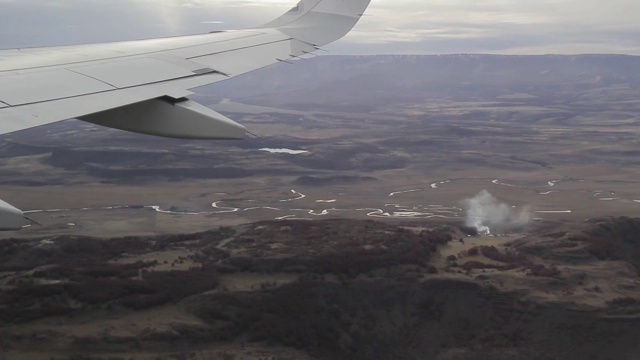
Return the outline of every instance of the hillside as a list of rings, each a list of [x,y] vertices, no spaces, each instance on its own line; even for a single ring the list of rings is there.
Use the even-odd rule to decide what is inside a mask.
[[[3,356],[13,359],[127,359],[413,359],[543,359],[626,358],[640,350],[635,339],[640,313],[640,232],[640,219],[602,219],[574,226],[549,224],[526,233],[500,237],[466,236],[469,229],[453,224],[426,222],[388,224],[354,220],[264,222],[185,235],[107,239],[70,237],[1,241],[0,326]],[[607,242],[610,255],[602,256],[601,242]]]

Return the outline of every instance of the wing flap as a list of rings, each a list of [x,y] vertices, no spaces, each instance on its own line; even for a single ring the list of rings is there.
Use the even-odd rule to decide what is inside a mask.
[[[243,139],[245,135],[245,127],[206,107],[191,100],[186,100],[175,102],[164,99],[154,99],[78,118],[81,120],[100,125],[143,134],[175,138],[219,140],[232,139]]]
[[[291,40],[281,41],[239,49],[231,52],[225,52],[192,58],[192,60],[204,65],[220,70],[225,74],[232,76],[245,73],[260,68],[276,63],[280,60],[289,59],[292,51]]]
[[[3,72],[7,72],[55,66],[65,66],[76,65],[95,61],[114,60],[143,55],[159,54],[169,50],[175,50],[193,48],[203,45],[227,46],[237,40],[261,36],[265,31],[236,30],[225,32],[166,38],[107,43],[41,48],[0,50],[0,77]]]
[[[108,62],[94,62],[89,65],[75,66],[65,69],[42,70],[30,72],[27,81],[40,83],[40,89],[37,93],[38,97],[22,98],[22,101],[9,104],[15,106],[1,109],[0,133],[16,131],[65,119],[81,117],[119,107],[165,96],[176,98],[186,96],[188,89],[212,83],[287,59],[315,49],[309,45],[280,35],[276,37],[270,36],[262,40],[280,40],[259,45],[252,45],[244,41],[236,42],[229,40],[228,45],[234,44],[234,49],[188,59],[178,55],[186,49],[154,54],[147,57],[137,57]],[[46,83],[53,78],[48,73],[59,73],[70,74],[75,77],[105,85],[97,89],[102,91],[73,96],[78,92],[87,91],[87,89],[72,88],[77,92],[64,93],[67,87],[55,82]],[[197,53],[215,52],[215,45],[208,48],[201,47]],[[1,95],[6,93],[8,98],[16,95],[7,90],[0,93],[0,100],[4,100]],[[134,85],[117,89],[114,85],[122,86]],[[0,76],[1,81],[11,76]],[[134,86],[144,80],[149,82]],[[176,75],[180,78],[168,78]],[[129,76],[124,78],[123,73]]]
[[[227,75],[231,73],[238,74],[277,62],[276,58],[286,58],[291,51],[288,37],[281,34],[250,32],[250,36],[239,31],[234,40],[225,33],[225,41],[173,49],[167,51],[108,60],[84,62],[38,69],[0,73],[0,102],[10,106],[17,106],[41,103],[139,86],[148,86],[158,83],[218,72]],[[219,34],[210,34],[211,41]],[[115,50],[116,44],[108,44]],[[236,57],[237,51],[242,58]],[[168,94],[156,94],[162,96]]]
[[[254,31],[250,32],[244,31],[238,31],[232,32],[237,34],[237,38],[228,40],[221,42],[212,42],[186,47],[172,49],[166,53],[182,58],[192,60],[199,57],[212,55],[227,52],[232,52],[241,49],[268,44],[283,41],[289,40],[290,37],[272,29],[264,29],[261,31]],[[208,35],[212,40],[219,34],[210,34]],[[247,37],[247,33],[252,35]]]
[[[69,69],[75,72],[89,77],[95,79],[119,89],[185,77],[193,76],[194,72],[184,67],[154,58],[137,58],[76,67]]]
[[[169,82],[130,88],[51,101],[21,106],[7,108],[0,110],[1,119],[0,124],[0,133],[8,133],[46,124],[65,119],[75,118],[164,96],[181,97],[188,94],[187,89],[217,82],[228,78],[222,74],[211,73],[191,78],[175,80]]]
[[[59,99],[112,90],[116,88],[92,78],[63,69],[55,69],[53,70],[39,71],[24,73],[17,73],[0,77],[0,101],[11,106],[15,106],[51,100]]]

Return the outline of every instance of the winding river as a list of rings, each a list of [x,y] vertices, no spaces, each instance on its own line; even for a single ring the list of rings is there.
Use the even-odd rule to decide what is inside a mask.
[[[528,191],[534,190],[541,196],[553,196],[564,191],[572,191],[569,186],[558,186],[573,181],[585,183],[586,180],[551,180],[537,186],[517,185],[517,182],[494,179],[447,179],[433,182],[423,188],[400,189],[388,193],[387,198],[398,199],[392,203],[386,203],[382,206],[368,206],[353,208],[346,206],[339,206],[345,193],[340,193],[338,198],[329,197],[317,198],[309,198],[307,194],[295,189],[290,190],[292,196],[287,198],[265,201],[255,199],[237,200],[216,200],[211,203],[211,209],[206,211],[196,211],[165,209],[158,205],[117,205],[97,207],[40,209],[25,211],[26,215],[41,213],[58,213],[83,211],[136,210],[154,211],[161,214],[185,216],[222,215],[253,211],[273,212],[273,219],[283,220],[292,219],[307,219],[319,217],[327,217],[347,212],[359,212],[368,217],[379,218],[414,219],[428,219],[433,218],[456,219],[464,217],[464,209],[455,206],[415,204],[416,200],[421,196],[402,197],[403,194],[438,191],[441,187],[463,181],[486,182],[487,186],[503,186],[511,188],[521,188]],[[604,202],[624,202],[638,204],[640,200],[626,199],[615,196],[617,192],[600,190],[583,190],[579,192],[588,194],[593,199]],[[535,210],[531,212],[539,214],[574,214],[574,209],[555,209]],[[228,193],[215,193],[214,196],[220,198],[229,197]],[[247,203],[252,206],[241,206],[242,203]],[[372,198],[372,201],[379,201],[383,199]],[[304,204],[297,207],[293,204]],[[332,206],[325,208],[321,205]],[[424,199],[428,198],[426,193]]]

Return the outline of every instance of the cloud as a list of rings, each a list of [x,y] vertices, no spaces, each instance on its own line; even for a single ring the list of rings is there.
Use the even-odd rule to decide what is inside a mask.
[[[640,11],[640,2],[629,0],[614,0],[607,2],[596,0],[544,0],[533,2],[524,2],[509,0],[488,0],[480,2],[467,0],[435,1],[395,0],[382,0],[372,2],[372,7],[362,22],[345,40],[354,44],[358,53],[379,52],[375,49],[392,49],[396,52],[426,54],[468,52],[535,54],[546,52],[565,53],[588,52],[604,52],[640,54],[640,23],[635,19]],[[344,46],[336,51],[343,52]]]
[[[640,0],[541,0],[537,1],[491,0],[373,0],[370,8],[356,28],[342,41],[327,48],[334,53],[411,53],[416,54],[461,53],[537,54],[542,53],[619,53],[640,54],[640,23],[636,18],[640,11]],[[0,47],[34,46],[118,40],[199,33],[216,30],[250,27],[264,23],[284,12],[295,4],[294,0],[0,0]]]

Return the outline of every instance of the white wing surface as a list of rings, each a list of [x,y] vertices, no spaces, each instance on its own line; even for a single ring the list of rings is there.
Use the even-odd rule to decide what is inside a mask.
[[[124,42],[45,48],[0,50],[0,134],[11,132],[71,118],[75,118],[102,125],[141,133],[170,137],[208,139],[239,139],[244,137],[244,127],[210,109],[188,99],[189,89],[223,80],[282,61],[302,56],[342,37],[354,27],[371,0],[301,0],[296,7],[277,19],[263,26],[251,29],[221,32],[192,36]]]
[[[244,127],[218,113],[187,98],[191,93],[188,89],[220,81],[282,61],[302,56],[342,37],[354,27],[371,0],[301,0],[298,5],[279,18],[261,27],[191,36],[138,41],[46,48],[0,50],[0,134],[11,132],[73,118],[115,128],[147,134],[170,137],[200,139],[242,139],[246,133]],[[16,230],[31,223],[20,210],[0,200],[0,230]]]

